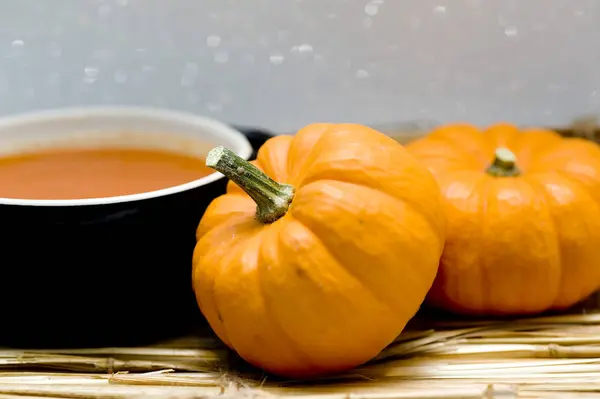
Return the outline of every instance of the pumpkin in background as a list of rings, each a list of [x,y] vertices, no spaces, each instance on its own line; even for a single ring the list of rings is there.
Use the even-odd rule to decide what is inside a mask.
[[[193,264],[193,284],[199,307],[218,336],[248,362],[275,374],[292,377],[309,377],[348,369],[368,361],[394,340],[421,305],[435,277],[445,238],[445,219],[441,194],[433,176],[399,144],[384,134],[363,126],[351,124],[315,124],[302,129],[294,136],[277,136],[267,141],[258,152],[257,160],[250,164],[221,147],[211,150],[206,163],[230,178],[227,193],[210,204],[198,228]]]
[[[466,123],[438,127],[428,135],[407,145],[407,149],[427,166],[437,179],[445,199],[448,224],[447,240],[438,275],[428,298],[435,306],[462,313],[496,315],[520,315],[567,308],[586,298],[600,287],[600,146],[584,139],[563,138],[554,132],[540,129],[521,130],[511,124],[496,124],[483,131]]]

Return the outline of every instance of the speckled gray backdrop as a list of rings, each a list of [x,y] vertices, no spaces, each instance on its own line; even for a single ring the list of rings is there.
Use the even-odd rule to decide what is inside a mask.
[[[382,123],[427,118],[445,121],[468,119],[481,124],[505,118],[520,123],[564,124],[577,114],[600,111],[600,1],[596,0],[438,0],[51,0],[0,0],[0,114],[84,104],[132,104],[170,107],[210,115],[230,122],[286,131],[316,120]]]

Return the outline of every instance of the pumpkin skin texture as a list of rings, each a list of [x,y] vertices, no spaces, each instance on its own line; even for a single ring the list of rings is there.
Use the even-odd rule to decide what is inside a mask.
[[[437,128],[428,135],[407,145],[407,149],[427,166],[436,178],[445,199],[448,224],[448,235],[438,274],[427,300],[433,305],[459,313],[485,315],[522,315],[569,308],[600,289],[600,147],[593,142],[576,138],[563,138],[553,131],[538,129],[520,130],[511,124],[495,124],[482,131],[468,124],[455,124]],[[516,173],[494,174],[494,151],[509,149],[515,157]]]
[[[257,202],[230,180],[226,194],[212,201],[198,227],[193,263],[193,285],[199,307],[219,338],[249,363],[280,376],[305,378],[346,370],[370,360],[395,339],[423,302],[436,274],[445,238],[445,220],[442,197],[431,173],[393,139],[367,127],[351,124],[314,124],[306,127],[293,136],[275,136],[262,146],[253,164],[277,182],[288,184],[295,189],[291,205],[277,220],[267,224],[257,218]],[[234,180],[241,169],[237,164],[223,174]],[[253,173],[247,168],[243,176]]]

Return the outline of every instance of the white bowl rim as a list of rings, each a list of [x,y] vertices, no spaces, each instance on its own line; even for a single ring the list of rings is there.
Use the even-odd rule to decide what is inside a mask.
[[[157,119],[155,118],[171,119],[193,125],[198,125],[208,130],[212,130],[238,144],[240,148],[232,149],[238,156],[248,160],[254,150],[247,138],[240,132],[226,124],[215,119],[188,112],[156,107],[136,106],[83,106],[81,107],[68,107],[37,111],[33,111],[0,117],[0,130],[8,129],[16,125],[22,125],[30,123],[39,123],[63,119],[93,117],[125,117]],[[82,206],[94,206],[133,202],[166,196],[179,193],[209,184],[225,177],[220,173],[216,172],[201,178],[187,183],[158,190],[140,193],[118,196],[80,199],[40,199],[0,198],[0,205],[34,206],[51,207]]]

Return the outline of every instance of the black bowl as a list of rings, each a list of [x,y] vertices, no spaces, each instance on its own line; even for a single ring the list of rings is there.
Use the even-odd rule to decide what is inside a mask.
[[[0,199],[0,309],[1,313],[0,346],[25,347],[79,347],[141,345],[188,332],[205,321],[197,308],[191,285],[191,262],[195,241],[195,231],[202,215],[210,201],[225,191],[226,178],[216,173],[191,183],[163,190],[127,196],[86,200],[42,201]],[[71,109],[33,114],[0,120],[0,151],[13,152],[35,145],[77,141],[99,143],[138,140],[168,146],[184,138],[187,150],[204,154],[202,146],[226,145],[248,160],[269,136],[255,129],[248,133],[255,145],[254,152],[243,133],[213,120],[171,111],[128,108],[90,108],[75,110]],[[190,150],[193,140],[199,148]]]

